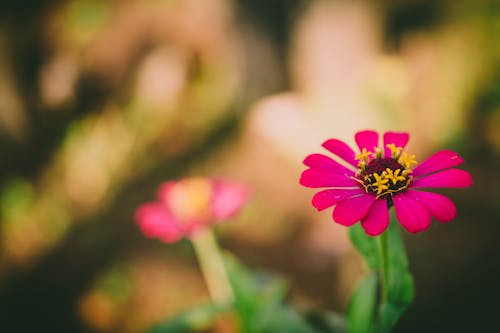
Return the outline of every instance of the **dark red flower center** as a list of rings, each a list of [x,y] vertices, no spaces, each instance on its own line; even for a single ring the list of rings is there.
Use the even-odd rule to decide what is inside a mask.
[[[367,192],[377,195],[377,197],[382,198],[392,195],[405,190],[409,186],[410,178],[405,167],[394,158],[387,158],[377,157],[369,161],[367,165],[360,169],[358,176],[360,182],[364,187]]]
[[[392,158],[375,158],[369,162],[364,171],[364,175],[369,175],[375,173],[381,174],[383,172],[388,168],[394,171],[398,169],[404,170],[405,168],[396,160]]]

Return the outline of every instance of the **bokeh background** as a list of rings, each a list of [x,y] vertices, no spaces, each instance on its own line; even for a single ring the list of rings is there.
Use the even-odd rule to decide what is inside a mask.
[[[463,168],[473,173],[475,184],[471,189],[445,192],[457,203],[459,217],[449,225],[434,224],[426,233],[405,236],[417,290],[416,300],[397,326],[396,332],[492,332],[498,325],[500,283],[500,2],[493,0],[294,1],[290,0],[29,0],[0,1],[0,332],[140,332],[150,325],[206,300],[208,296],[189,242],[167,245],[143,237],[132,218],[138,204],[154,199],[156,186],[163,181],[189,175],[214,176],[247,183],[253,190],[252,201],[235,220],[216,228],[222,246],[254,270],[268,271],[285,278],[290,286],[289,300],[299,309],[322,308],[342,313],[364,266],[348,241],[346,229],[332,223],[329,211],[317,213],[309,203],[314,191],[299,187],[298,180],[306,154],[321,151],[320,143],[331,136],[352,142],[353,133],[364,128],[403,130],[411,132],[411,149],[419,161],[445,146],[459,152],[467,161]]]

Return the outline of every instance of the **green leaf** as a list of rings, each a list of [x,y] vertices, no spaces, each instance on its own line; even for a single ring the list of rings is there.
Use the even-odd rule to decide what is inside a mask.
[[[377,292],[378,278],[376,272],[371,272],[368,276],[363,279],[351,297],[347,312],[347,332],[352,333],[366,333],[373,332],[375,327],[375,318],[377,302]]]
[[[346,333],[346,327],[345,318],[339,314],[335,312],[330,311],[323,309],[314,309],[307,312],[306,317],[307,322],[312,326],[318,331],[324,333]]]
[[[359,222],[349,229],[349,233],[351,241],[360,254],[363,256],[367,265],[370,270],[375,270],[381,268],[381,262],[379,249],[378,242],[378,238],[367,235]]]
[[[224,308],[216,306],[212,304],[207,304],[185,311],[176,316],[170,318],[161,323],[154,326],[146,332],[151,333],[156,333],[197,332],[208,329],[213,323],[215,318],[218,313],[225,310]]]
[[[381,305],[379,311],[378,333],[386,333],[390,332],[397,322],[406,309],[406,307],[397,306],[390,302],[388,302]]]
[[[227,255],[225,258],[226,266],[233,289],[235,298],[234,305],[235,309],[239,315],[241,324],[242,332],[247,333],[314,333],[316,332],[294,309],[284,302],[287,290],[287,287],[284,281],[268,274],[261,274],[250,272],[233,257]]]

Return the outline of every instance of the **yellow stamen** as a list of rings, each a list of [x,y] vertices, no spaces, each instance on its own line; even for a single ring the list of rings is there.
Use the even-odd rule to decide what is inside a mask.
[[[403,153],[399,159],[399,161],[397,161],[407,169],[411,168],[412,164],[417,164],[417,163],[415,155],[410,155],[406,152],[403,152]]]
[[[381,194],[383,191],[388,189],[388,187],[389,186],[385,185],[388,181],[389,183],[389,179],[387,179],[387,175],[384,170],[384,173],[383,171],[382,175],[375,173],[373,175],[375,179],[375,181],[372,185],[376,187],[377,187],[377,194]]]
[[[401,169],[398,169],[394,171],[392,169],[388,168],[386,170],[387,174],[386,178],[390,180],[391,180],[394,185],[399,181],[405,181],[406,179],[404,176],[400,175],[401,171]]]
[[[374,154],[371,152],[366,150],[366,148],[363,148],[360,154],[357,154],[355,157],[356,160],[360,160],[360,164],[362,162],[368,162],[369,158]]]
[[[390,149],[391,153],[391,156],[396,159],[398,159],[400,156],[403,149],[402,147],[397,147],[395,144],[391,143],[392,144],[387,144],[386,147]]]

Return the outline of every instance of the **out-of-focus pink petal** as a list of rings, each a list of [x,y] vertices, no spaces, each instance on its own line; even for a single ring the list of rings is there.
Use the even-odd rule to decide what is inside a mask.
[[[349,169],[327,156],[320,154],[312,154],[307,156],[303,162],[307,166],[314,168],[323,169],[342,174],[349,176],[354,176],[354,171]]]
[[[356,133],[355,136],[355,140],[361,152],[364,147],[367,151],[375,152],[375,149],[378,147],[379,135],[376,131],[370,130],[364,130],[366,131],[361,131]]]
[[[392,157],[391,155],[391,151],[388,147],[387,149],[387,144],[393,144],[397,147],[405,148],[409,140],[409,134],[405,132],[392,132],[388,131],[390,132],[385,132],[383,136],[384,145],[385,157]]]
[[[417,201],[409,197],[407,193],[400,193],[392,197],[393,201],[396,211],[396,215],[399,221],[403,226],[406,230],[412,233],[417,233],[426,230],[430,226],[431,218],[429,211],[424,205]]]
[[[334,154],[338,156],[347,162],[357,168],[358,163],[355,159],[355,152],[344,142],[340,140],[336,139],[329,139],[322,144],[322,146]]]
[[[159,185],[157,192],[157,197],[163,202],[168,202],[169,198],[169,193],[174,186],[179,182],[177,181],[166,181],[168,182],[163,182],[163,183]]]
[[[138,207],[135,212],[135,219],[144,235],[148,237],[156,237],[167,243],[175,242],[184,236],[184,233],[178,222],[171,216],[166,208],[163,204],[158,202],[159,203],[147,203]]]
[[[457,169],[448,169],[417,179],[413,180],[409,187],[414,188],[423,188],[427,187],[436,188],[461,188],[468,187],[472,185],[472,179],[471,175],[467,172],[463,170]]]
[[[433,216],[440,222],[449,222],[453,220],[456,216],[456,208],[454,204],[450,199],[445,196],[439,194],[427,192],[418,191],[414,190],[410,190],[406,192],[407,196],[413,199],[418,201],[427,207],[431,214]]]
[[[382,199],[383,200],[376,200],[369,210],[366,216],[361,220],[361,224],[367,234],[371,236],[376,236],[384,232],[387,228],[389,224],[389,212],[386,200]]]
[[[333,217],[334,221],[338,223],[346,226],[350,226],[365,217],[369,209],[377,198],[373,195],[369,194],[364,194],[358,196],[349,198],[342,201],[337,204],[334,209],[333,213]]]
[[[300,184],[304,186],[313,188],[330,187],[358,187],[360,186],[358,182],[351,178],[342,174],[334,173],[330,171],[314,168],[316,169],[308,169],[302,172],[300,180]]]
[[[423,162],[414,168],[413,173],[414,176],[420,176],[431,173],[437,171],[449,168],[462,164],[464,161],[456,152],[449,150],[442,150],[437,152],[431,156]]]
[[[249,195],[249,189],[245,186],[241,184],[227,182],[215,181],[212,202],[212,211],[213,215],[216,220],[224,220],[229,218],[242,208],[242,207],[248,199]]]
[[[323,210],[329,207],[334,205],[339,202],[350,197],[362,194],[364,193],[364,190],[360,188],[356,189],[329,189],[321,191],[315,194],[312,200],[313,206],[319,211]]]

